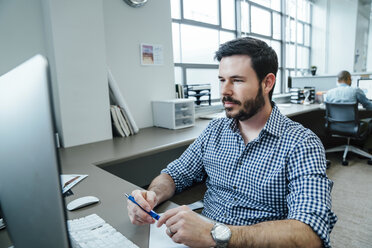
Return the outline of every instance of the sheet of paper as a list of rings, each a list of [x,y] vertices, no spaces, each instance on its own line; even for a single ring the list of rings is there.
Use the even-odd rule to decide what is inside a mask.
[[[71,174],[62,174],[61,176],[62,192],[63,194],[69,190],[78,183],[82,180],[88,176],[89,175]]]
[[[186,248],[189,247],[181,244],[174,243],[172,239],[166,234],[166,225],[162,225],[161,227],[157,228],[156,223],[150,225],[150,233],[149,244],[149,248],[160,248],[158,247],[165,248]],[[213,221],[204,216],[200,215],[198,216],[203,219],[207,221],[212,222],[214,222]],[[158,214],[161,215],[163,214]]]
[[[166,226],[164,225],[160,226],[162,227],[157,228],[156,223],[150,225],[150,231],[149,248],[160,248],[158,247],[167,248],[179,248],[183,247],[183,248],[187,247],[187,246],[180,244],[175,243],[166,233]]]

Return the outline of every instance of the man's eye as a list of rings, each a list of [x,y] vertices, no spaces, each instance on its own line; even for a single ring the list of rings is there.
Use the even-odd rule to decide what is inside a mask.
[[[239,79],[234,79],[234,82],[243,82],[243,80]]]

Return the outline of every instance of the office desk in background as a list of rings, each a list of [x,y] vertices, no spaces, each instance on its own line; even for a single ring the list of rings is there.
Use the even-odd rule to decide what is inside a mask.
[[[192,143],[207,125],[210,120],[197,120],[194,127],[176,130],[172,130],[153,127],[141,129],[139,133],[133,136],[122,138],[115,138],[110,140],[68,148],[63,148],[59,150],[63,174],[88,174],[88,177],[74,187],[73,190],[74,195],[65,198],[66,204],[79,197],[92,195],[100,199],[100,203],[77,210],[71,212],[67,211],[68,219],[72,219],[81,217],[95,213],[97,214],[121,233],[140,247],[148,247],[149,235],[149,226],[136,226],[130,223],[127,213],[127,203],[123,193],[129,193],[139,187],[132,183],[108,172],[104,167],[108,164],[127,161],[145,156],[158,154],[160,152],[174,149],[185,146]],[[288,116],[293,116],[321,109],[319,104],[303,105],[285,105],[277,104],[281,112]],[[6,247],[10,246],[10,241],[5,229],[0,231],[0,247]],[[167,201],[159,206],[156,211],[160,213],[168,209],[179,206],[171,201]],[[143,170],[136,171],[136,177],[142,177]],[[149,164],[146,166],[153,166]]]

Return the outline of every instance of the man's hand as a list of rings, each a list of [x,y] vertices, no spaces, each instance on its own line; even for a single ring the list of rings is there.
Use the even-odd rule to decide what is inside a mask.
[[[184,244],[190,247],[212,247],[216,245],[210,233],[213,226],[213,223],[202,219],[198,214],[194,213],[191,209],[186,206],[182,206],[167,211],[162,215],[157,224],[157,228],[164,224],[167,226],[167,235],[171,237],[174,242]]]
[[[149,224],[153,224],[155,221],[150,215],[145,212],[135,204],[129,200],[127,200],[127,203],[128,215],[130,219],[132,224],[140,225]],[[149,212],[150,211],[156,206],[157,202],[157,198],[155,192],[151,191],[138,190],[134,190],[131,194],[135,199],[138,204],[144,209]]]

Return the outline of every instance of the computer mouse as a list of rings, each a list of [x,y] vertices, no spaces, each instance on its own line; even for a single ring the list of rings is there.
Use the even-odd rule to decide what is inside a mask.
[[[72,201],[67,205],[67,209],[70,211],[71,211],[90,205],[99,202],[99,200],[97,197],[91,196],[86,196],[84,197],[83,197],[76,199]]]

